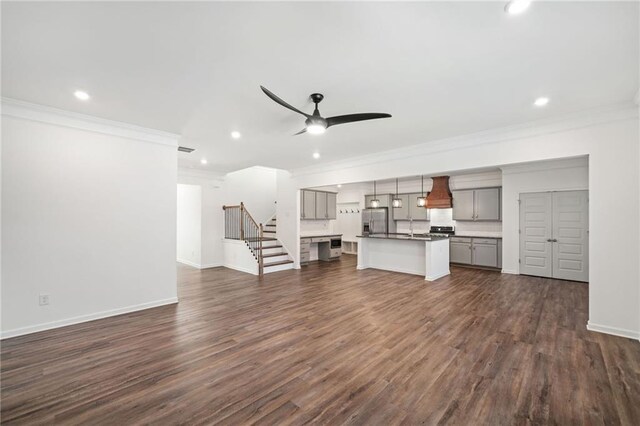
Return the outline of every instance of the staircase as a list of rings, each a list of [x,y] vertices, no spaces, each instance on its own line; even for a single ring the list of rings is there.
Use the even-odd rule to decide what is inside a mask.
[[[251,252],[257,263],[257,267],[258,275],[285,270],[293,268],[293,261],[277,238],[277,222],[274,216],[266,225],[258,224],[247,210],[242,202],[237,206],[222,206],[225,213],[225,239],[243,240]]]

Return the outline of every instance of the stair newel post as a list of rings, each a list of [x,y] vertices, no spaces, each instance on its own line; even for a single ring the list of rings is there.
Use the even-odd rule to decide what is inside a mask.
[[[244,204],[242,201],[240,204],[240,213],[239,217],[240,225],[240,238],[241,240],[245,240],[244,229],[244,219],[243,221],[244,215]]]
[[[264,263],[263,248],[263,227],[262,222],[259,226],[259,275],[262,276],[263,274]]]

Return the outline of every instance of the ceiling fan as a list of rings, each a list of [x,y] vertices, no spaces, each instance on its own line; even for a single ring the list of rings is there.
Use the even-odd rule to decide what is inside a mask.
[[[391,117],[391,115],[386,113],[359,113],[323,118],[318,109],[318,104],[323,100],[324,96],[319,93],[314,93],[310,95],[311,100],[315,103],[315,108],[312,115],[305,113],[289,104],[264,87],[260,86],[263,92],[270,98],[277,103],[285,107],[306,117],[305,124],[305,128],[294,134],[297,135],[307,132],[311,134],[321,134],[325,132],[328,127],[360,121],[375,119]]]

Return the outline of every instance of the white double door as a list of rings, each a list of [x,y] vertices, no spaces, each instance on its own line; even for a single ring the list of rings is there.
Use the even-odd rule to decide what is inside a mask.
[[[558,192],[530,193],[520,193],[520,274],[588,282],[588,191],[560,191]]]

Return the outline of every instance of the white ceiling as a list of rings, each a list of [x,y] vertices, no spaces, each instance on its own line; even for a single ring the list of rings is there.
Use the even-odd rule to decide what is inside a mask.
[[[2,95],[8,97],[181,134],[181,144],[198,149],[192,154],[179,154],[180,165],[224,171],[259,165],[289,169],[355,156],[631,100],[638,90],[639,36],[638,2],[536,2],[521,16],[506,15],[503,2],[395,3],[100,3],[2,3]],[[389,112],[393,118],[334,127],[321,136],[291,134],[303,128],[303,117],[274,104],[258,88],[262,84],[297,107],[311,112],[310,92],[325,94],[320,110],[326,116],[360,112]],[[551,102],[545,109],[530,106],[537,96],[550,96]],[[87,102],[77,101],[72,94],[75,89],[85,89],[93,98]],[[242,132],[241,140],[230,139],[232,129]],[[200,157],[208,158],[208,166],[200,166]],[[318,161],[310,155],[317,150],[322,155]]]

